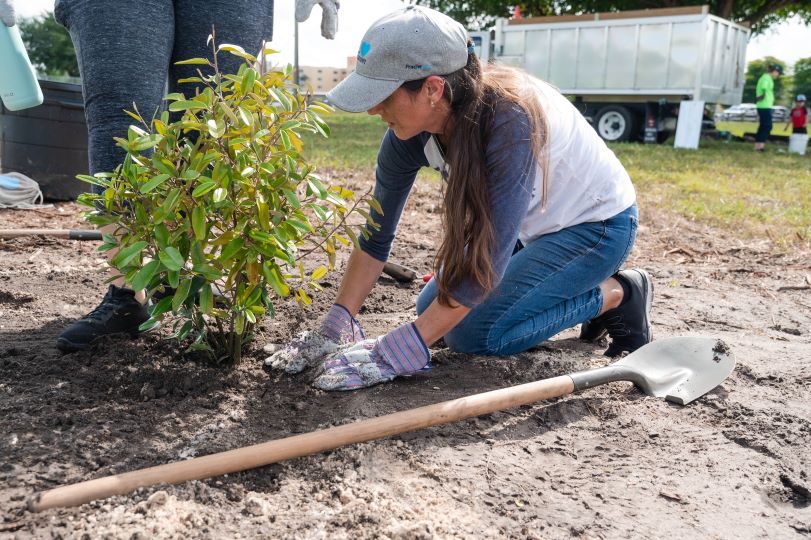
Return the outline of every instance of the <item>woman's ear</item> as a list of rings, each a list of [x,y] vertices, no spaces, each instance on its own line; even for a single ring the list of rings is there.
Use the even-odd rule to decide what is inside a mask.
[[[445,83],[444,78],[434,75],[427,77],[423,85],[423,88],[426,92],[429,101],[436,103],[443,99]]]

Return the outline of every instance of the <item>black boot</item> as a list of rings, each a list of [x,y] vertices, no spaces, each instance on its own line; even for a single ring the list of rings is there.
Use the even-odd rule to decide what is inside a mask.
[[[66,328],[57,340],[57,348],[64,352],[71,352],[86,348],[95,340],[108,335],[127,334],[133,337],[139,334],[139,326],[150,318],[147,307],[136,300],[134,291],[110,285],[107,292],[98,307]]]

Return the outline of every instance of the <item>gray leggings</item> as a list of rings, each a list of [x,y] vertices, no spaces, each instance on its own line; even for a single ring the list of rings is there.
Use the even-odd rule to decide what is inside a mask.
[[[125,137],[128,126],[134,121],[122,111],[131,110],[134,102],[147,121],[164,104],[162,100],[168,78],[169,92],[182,92],[189,97],[195,93],[195,84],[176,84],[178,79],[196,76],[196,69],[204,66],[175,66],[173,62],[195,57],[211,57],[211,49],[205,44],[213,24],[218,43],[234,43],[255,55],[263,41],[272,39],[273,0],[56,0],[55,16],[69,31],[75,47],[82,79],[89,138],[89,164],[91,173],[111,171],[122,162],[125,154],[113,141],[114,136]],[[223,72],[236,72],[242,60],[229,54],[221,54],[219,66]]]

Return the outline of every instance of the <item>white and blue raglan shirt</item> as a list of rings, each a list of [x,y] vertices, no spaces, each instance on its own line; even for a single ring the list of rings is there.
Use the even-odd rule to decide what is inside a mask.
[[[542,169],[532,152],[527,114],[515,104],[504,101],[496,105],[485,155],[489,198],[495,238],[492,265],[498,282],[502,276],[518,239],[525,245],[541,236],[583,223],[606,220],[628,208],[635,202],[635,190],[627,173],[617,158],[573,105],[556,90],[542,81],[532,79],[547,118],[549,134],[548,199],[546,207],[542,212]],[[371,233],[369,238],[360,240],[361,250],[378,260],[387,260],[401,214],[419,169],[429,166],[447,175],[447,169],[438,142],[432,134],[425,132],[405,141],[399,139],[389,129],[384,137],[378,156],[374,197],[380,202],[384,215],[372,212],[373,219],[380,224],[380,229]],[[471,280],[464,280],[451,294],[454,300],[472,308],[484,299],[483,290]]]

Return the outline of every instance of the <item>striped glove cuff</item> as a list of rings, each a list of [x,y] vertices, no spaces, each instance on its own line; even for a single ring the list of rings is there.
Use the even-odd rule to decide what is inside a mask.
[[[352,343],[366,339],[360,324],[350,313],[345,307],[339,304],[333,304],[323,319],[319,333],[328,339],[339,344]]]
[[[424,341],[414,323],[408,323],[378,338],[375,349],[391,367],[396,375],[412,374],[426,367],[430,360],[430,353]]]

